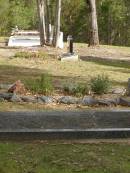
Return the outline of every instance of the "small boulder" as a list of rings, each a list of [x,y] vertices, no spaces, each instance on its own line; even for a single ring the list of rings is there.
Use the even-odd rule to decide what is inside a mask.
[[[98,100],[98,104],[100,105],[107,106],[111,106],[112,105],[117,106],[119,104],[120,100],[120,98],[116,98],[112,99],[106,98],[108,99],[102,99]]]
[[[26,92],[26,90],[24,84],[19,80],[15,82],[8,90],[9,93],[14,93],[25,94]]]
[[[42,103],[41,104],[43,103],[48,104],[54,103],[52,102],[54,101],[52,97],[42,96],[40,97],[38,97],[38,103]]]
[[[12,98],[13,94],[14,93],[0,93],[0,98],[4,99],[5,100],[10,100]]]
[[[120,105],[122,106],[126,106],[130,107],[130,97],[125,97],[123,98],[124,97],[120,98]]]
[[[58,101],[59,103],[68,104],[77,104],[78,103],[78,99],[74,97],[70,96],[63,96],[65,97],[61,97]]]
[[[104,106],[110,106],[111,104],[112,103],[108,100],[100,99],[102,100],[98,100],[98,104]]]
[[[85,96],[81,102],[82,105],[85,106],[93,106],[97,104],[99,102],[93,97],[89,96]]]
[[[112,89],[112,94],[117,94],[124,95],[126,93],[126,89],[124,88],[117,88],[113,90]]]
[[[8,90],[12,85],[6,84],[0,84],[0,89],[4,89]]]
[[[10,100],[12,102],[22,102],[22,99],[17,95],[15,94],[17,93],[14,93]]]
[[[37,99],[35,97],[31,96],[21,96],[22,101],[24,102],[33,103],[37,103]]]

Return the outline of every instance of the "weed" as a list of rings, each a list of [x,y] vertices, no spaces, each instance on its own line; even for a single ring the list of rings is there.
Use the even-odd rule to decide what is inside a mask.
[[[43,51],[33,52],[28,52],[30,51],[26,52],[28,51],[24,51],[22,52],[17,52],[14,57],[17,58],[24,58],[28,59],[33,58],[43,58],[43,59],[49,56],[44,52]]]
[[[31,80],[26,83],[27,89],[28,89],[33,92],[35,93],[47,95],[50,94],[52,94],[54,87],[53,89],[52,78],[49,74],[42,74],[40,78],[39,79]]]
[[[63,89],[65,93],[72,95],[74,95],[79,97],[89,93],[89,89],[88,86],[84,85],[86,84],[79,83],[77,84],[71,84],[65,85]]]
[[[91,78],[90,83],[91,91],[97,94],[103,94],[107,93],[110,87],[111,83],[108,76],[106,75],[98,75],[98,76]]]

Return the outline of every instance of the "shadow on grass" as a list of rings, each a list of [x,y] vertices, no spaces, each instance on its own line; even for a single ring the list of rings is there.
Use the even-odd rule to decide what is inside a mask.
[[[118,86],[127,87],[127,81],[125,82],[123,82],[111,80],[112,86]]]
[[[108,58],[104,59],[99,57],[91,56],[81,56],[81,58],[80,56],[81,60],[85,61],[94,62],[95,64],[109,66],[120,68],[126,68],[127,69],[126,73],[130,73],[130,69],[129,71],[130,67],[130,61],[123,60],[119,60],[115,59],[117,60],[112,59],[114,60],[110,59],[106,59]],[[125,73],[125,70],[124,71]]]
[[[24,83],[29,80],[33,80],[39,78],[42,74],[47,73],[49,74],[49,71],[43,70],[32,68],[28,68],[16,66],[6,65],[0,65],[0,83],[6,84],[10,84],[16,82],[14,81],[20,80]],[[58,75],[58,76],[51,74],[52,75],[53,83],[55,88],[62,88],[64,85],[68,83],[69,84],[77,82],[83,83],[87,83],[88,85],[88,79],[86,77],[78,76],[80,77],[62,76]],[[126,86],[126,82],[123,82],[112,80],[112,85],[115,85]]]
[[[13,83],[18,80],[22,80],[21,81],[26,83],[26,81],[31,80],[37,79],[38,78],[43,74],[48,73],[49,75],[49,71],[43,70],[32,68],[28,68],[16,66],[8,65],[0,65],[0,83],[7,84],[9,84]],[[56,76],[52,74],[54,86],[57,88],[62,87],[60,86],[64,86],[64,84],[68,83],[72,83],[72,81],[76,81],[78,82],[83,81],[86,79],[82,77],[76,77],[60,76]]]
[[[19,80],[25,81],[23,80],[33,79],[37,78],[40,74],[41,76],[41,73],[46,73],[48,72],[38,70],[38,69],[25,68],[16,66],[6,65],[0,65],[0,81],[4,83],[8,83],[15,82],[15,81],[21,79]]]

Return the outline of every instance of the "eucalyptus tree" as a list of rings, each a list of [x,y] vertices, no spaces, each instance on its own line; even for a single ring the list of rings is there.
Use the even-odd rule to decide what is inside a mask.
[[[45,24],[45,0],[37,0],[38,11],[39,19],[39,24],[40,36],[40,40],[41,46],[44,46],[45,45],[46,35],[46,31],[45,27],[46,29]]]
[[[89,38],[90,36],[89,41],[89,46],[95,46],[99,45],[99,37],[98,30],[97,15],[96,4],[96,0],[87,0],[87,4],[89,5],[90,19],[90,34]]]
[[[60,32],[61,18],[61,0],[56,0],[56,6],[55,15],[55,19],[54,23],[55,21],[54,28],[54,32],[53,45],[54,47],[58,47],[58,43]]]
[[[45,0],[45,8],[46,6],[45,10],[46,8],[45,13],[45,18],[46,32],[46,44],[50,44],[50,27],[49,27],[51,23],[51,18],[50,20],[51,14],[50,15],[51,11],[50,13],[50,7],[51,1],[49,0]]]

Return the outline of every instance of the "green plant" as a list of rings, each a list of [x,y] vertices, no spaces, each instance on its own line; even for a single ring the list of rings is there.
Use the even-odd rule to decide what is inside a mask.
[[[47,74],[42,74],[40,78],[39,79],[31,80],[30,81],[26,83],[27,89],[28,89],[35,93],[49,95],[47,94],[52,94],[54,87],[53,89],[52,79],[51,75]]]
[[[106,75],[98,75],[98,76],[91,78],[90,83],[91,91],[92,91],[97,94],[103,94],[107,93],[110,87],[111,83],[108,76]]]
[[[35,57],[38,58],[43,58],[43,59],[48,57],[49,56],[46,52],[42,51],[39,51],[35,53]]]
[[[17,52],[14,56],[14,57],[19,58],[31,58],[32,54],[31,52]]]
[[[19,58],[27,58],[25,59],[34,58],[43,58],[43,59],[49,56],[44,52],[42,51],[34,52],[24,51],[22,52],[17,52],[14,57]]]
[[[79,83],[77,84],[71,84],[65,85],[63,89],[65,93],[72,95],[79,96],[79,97],[84,95],[87,94],[88,94],[89,90],[88,86],[84,85],[86,84]]]

